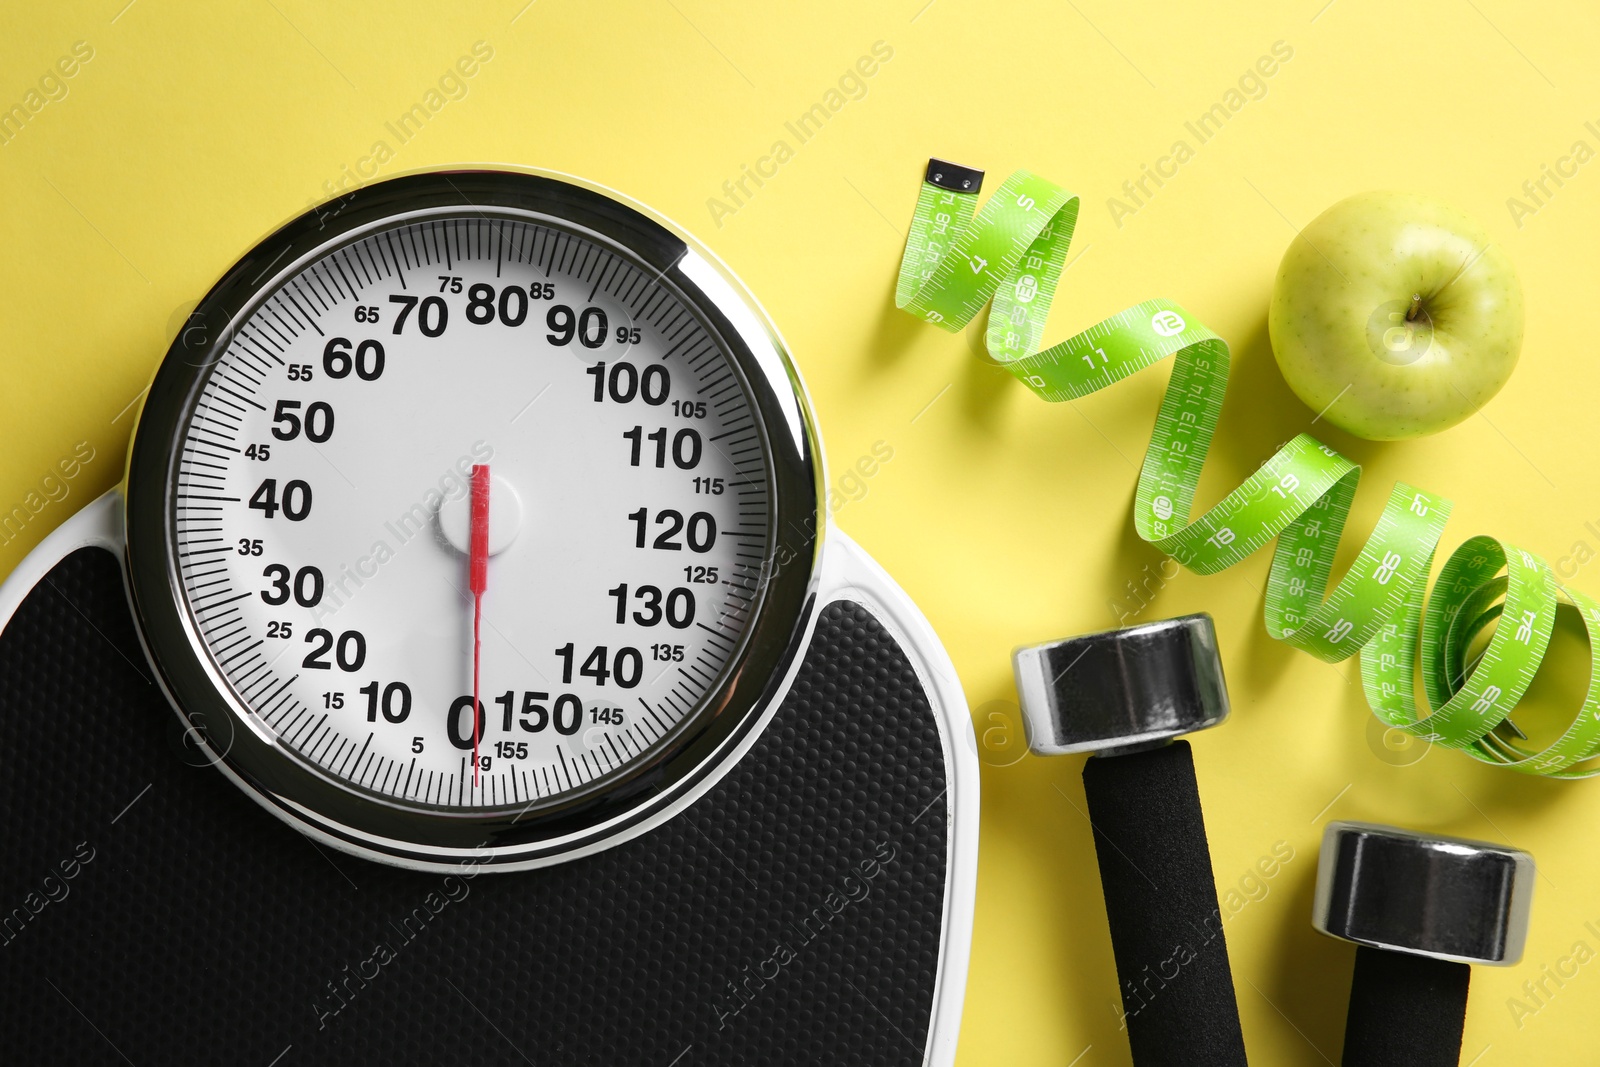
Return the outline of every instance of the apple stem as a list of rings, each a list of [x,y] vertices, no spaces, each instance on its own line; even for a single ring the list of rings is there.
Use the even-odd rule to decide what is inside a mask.
[[[1412,299],[1411,305],[1405,317],[1406,321],[1415,321],[1420,311],[1420,307],[1422,299],[1420,294],[1414,293]]]

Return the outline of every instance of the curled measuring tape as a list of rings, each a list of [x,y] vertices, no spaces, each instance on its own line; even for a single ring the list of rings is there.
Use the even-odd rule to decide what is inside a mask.
[[[1269,634],[1331,663],[1360,653],[1363,688],[1373,712],[1390,726],[1494,764],[1559,778],[1600,775],[1600,721],[1600,603],[1560,584],[1544,559],[1488,536],[1472,537],[1452,552],[1423,608],[1433,557],[1450,511],[1450,501],[1397,482],[1372,534],[1343,578],[1327,593],[1335,553],[1359,482],[1361,468],[1306,434],[1297,435],[1224,499],[1191,522],[1195,491],[1219,418],[1231,364],[1228,344],[1170,300],[1143,301],[1047,349],[1038,347],[1078,215],[1079,198],[1026,170],[1011,175],[974,216],[983,172],[933,159],[919,193],[896,288],[897,307],[951,332],[960,331],[992,301],[985,339],[990,356],[1046,401],[1087,396],[1170,356],[1174,365],[1137,483],[1134,520],[1139,536],[1197,574],[1217,573],[1277,539],[1264,602]],[[1561,598],[1580,611],[1594,660],[1582,708],[1570,727],[1548,747],[1530,751],[1510,717],[1543,661]],[[1413,678],[1420,648],[1425,702],[1418,701]],[[1498,619],[1486,647],[1473,658],[1474,639]]]

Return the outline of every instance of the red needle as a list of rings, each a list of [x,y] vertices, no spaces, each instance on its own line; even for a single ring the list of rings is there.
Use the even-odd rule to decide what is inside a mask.
[[[479,786],[479,746],[482,715],[479,697],[479,673],[481,642],[481,616],[482,600],[486,587],[489,536],[490,468],[486,465],[473,465],[471,475],[470,545],[469,554],[469,585],[474,601],[473,628],[473,780],[475,789]]]

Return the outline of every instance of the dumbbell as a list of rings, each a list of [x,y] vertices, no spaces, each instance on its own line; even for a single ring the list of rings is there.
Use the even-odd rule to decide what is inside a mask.
[[[1161,1064],[1230,1067],[1247,1063],[1190,746],[1180,735],[1218,725],[1228,716],[1229,706],[1212,619],[1198,614],[1017,649],[1013,656],[1017,685],[1031,752],[1046,756],[1090,752],[1082,773],[1133,1062],[1143,1067]]]
[[[1321,847],[1312,922],[1317,931],[1357,944],[1342,1061],[1344,1067],[1453,1067],[1459,1063],[1471,965],[1511,966],[1520,960],[1526,939],[1535,869],[1531,854],[1507,846],[1418,833],[1374,824],[1336,822],[1327,826]]]

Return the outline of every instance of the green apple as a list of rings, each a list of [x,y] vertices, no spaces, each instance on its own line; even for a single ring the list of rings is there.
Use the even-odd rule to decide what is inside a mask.
[[[1288,247],[1277,274],[1269,314],[1269,333],[1276,360],[1289,386],[1320,417],[1354,434],[1373,440],[1395,440],[1430,434],[1460,422],[1483,406],[1506,383],[1517,361],[1524,329],[1521,288],[1509,257],[1468,215],[1429,197],[1399,192],[1370,192],[1341,201],[1312,221]]]

